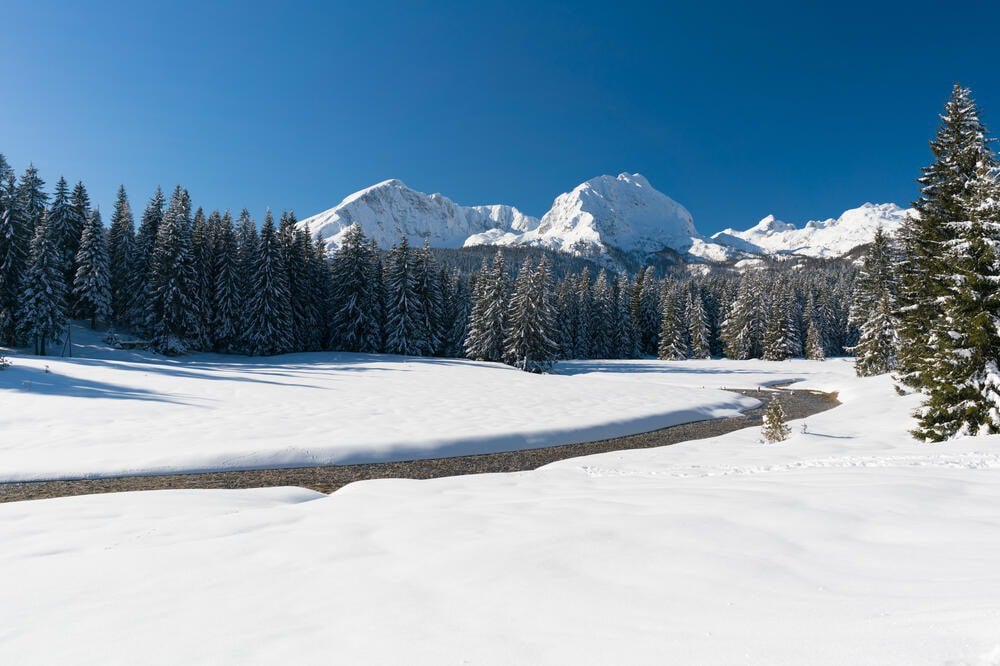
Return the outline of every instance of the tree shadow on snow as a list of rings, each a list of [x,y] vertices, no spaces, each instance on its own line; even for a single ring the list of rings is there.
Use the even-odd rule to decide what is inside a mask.
[[[33,368],[10,368],[0,373],[0,389],[7,389],[32,394],[77,397],[153,401],[176,404],[191,404],[172,396],[138,388],[121,386],[112,383],[62,375]]]

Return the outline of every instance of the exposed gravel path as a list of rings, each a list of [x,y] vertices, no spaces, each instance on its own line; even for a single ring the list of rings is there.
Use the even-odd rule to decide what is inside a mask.
[[[277,486],[300,486],[328,493],[354,481],[381,478],[400,478],[421,479],[470,474],[507,472],[531,470],[559,460],[617,450],[657,447],[679,442],[713,437],[744,428],[761,425],[763,406],[734,417],[698,421],[635,435],[592,442],[488,454],[397,462],[314,467],[269,469],[72,480],[0,483],[0,502],[6,502],[100,493],[163,489],[195,488],[232,489]],[[741,390],[737,392],[765,401],[775,397],[780,401],[790,419],[804,418],[839,405],[836,395],[810,391],[784,390]]]

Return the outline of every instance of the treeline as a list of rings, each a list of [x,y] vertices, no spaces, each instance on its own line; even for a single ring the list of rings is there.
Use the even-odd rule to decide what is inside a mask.
[[[71,316],[147,342],[153,351],[174,356],[196,350],[257,355],[323,350],[469,358],[505,362],[530,371],[545,371],[556,359],[631,358],[652,355],[667,359],[724,357],[779,359],[844,353],[858,335],[848,316],[854,272],[850,266],[830,264],[809,270],[769,270],[658,278],[650,267],[631,277],[588,268],[556,278],[549,258],[526,255],[520,268],[513,271],[502,251],[470,273],[442,267],[430,247],[412,248],[406,240],[383,253],[354,226],[337,252],[328,257],[321,242],[299,227],[293,212],[282,213],[276,223],[269,211],[259,228],[246,209],[235,219],[227,212],[193,210],[189,193],[178,185],[168,200],[159,189],[148,202],[136,226],[125,189],[120,189],[107,228],[80,183],[72,189],[60,178],[50,199],[36,170],[30,166],[19,180],[0,156],[0,339],[7,345],[28,344],[43,355],[62,339]]]

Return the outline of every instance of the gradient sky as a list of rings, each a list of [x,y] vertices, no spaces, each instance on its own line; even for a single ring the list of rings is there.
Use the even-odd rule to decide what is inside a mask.
[[[840,2],[821,9],[794,3],[473,2],[283,3],[222,2],[118,3],[5,0],[0,9],[0,150],[19,172],[32,160],[51,187],[60,174],[85,181],[94,200],[107,211],[121,182],[140,211],[156,185],[184,184],[205,208],[294,209],[301,218],[330,207],[355,190],[394,176],[421,191],[440,192],[461,204],[508,203],[540,216],[556,195],[599,173],[641,172],[658,188],[689,208],[701,232],[748,226],[770,212],[790,222],[834,216],[865,201],[909,203],[943,103],[956,80],[972,87],[988,124],[1000,129],[1000,2]]]

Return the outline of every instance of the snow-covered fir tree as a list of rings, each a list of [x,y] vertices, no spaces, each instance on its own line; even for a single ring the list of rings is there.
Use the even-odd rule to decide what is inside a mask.
[[[82,221],[76,219],[78,213],[71,200],[71,192],[65,177],[60,177],[56,184],[53,196],[52,204],[47,213],[47,223],[58,253],[58,261],[64,271],[64,282],[69,286],[73,285],[74,275],[73,264],[79,244],[79,234],[82,230]]]
[[[694,359],[706,359],[711,358],[710,343],[710,331],[705,310],[704,302],[699,288],[695,287],[689,290],[685,307],[685,320],[687,324],[689,345],[689,356]]]
[[[73,294],[77,312],[84,318],[89,319],[92,329],[96,329],[98,321],[108,321],[111,317],[110,263],[104,227],[102,223],[100,212],[96,209],[91,211],[84,227],[75,261],[76,273],[74,277]]]
[[[688,347],[686,341],[687,331],[684,320],[684,314],[678,291],[675,286],[665,282],[661,305],[662,310],[660,338],[657,353],[658,358],[662,360],[685,360],[688,356]]]
[[[446,357],[457,357],[464,356],[464,343],[468,326],[471,304],[471,294],[468,281],[462,277],[460,271],[454,269],[450,271],[442,271],[442,281],[444,298],[443,302],[444,334],[440,351],[440,355]]]
[[[894,270],[897,262],[888,237],[880,227],[876,233],[857,280],[851,312],[851,323],[860,329],[860,341],[851,350],[855,355],[855,370],[859,377],[884,374],[894,371],[899,351],[899,327],[897,295],[898,291]]]
[[[153,262],[159,229],[163,221],[165,200],[162,190],[157,187],[144,212],[136,235],[129,291],[131,295],[128,318],[130,326],[139,335],[146,336],[150,334],[148,326],[151,316],[150,282],[153,270]]]
[[[634,291],[633,286],[629,280],[627,274],[623,273],[616,278],[615,289],[615,312],[612,321],[614,325],[613,340],[617,342],[615,353],[616,358],[636,358],[640,356],[638,333],[632,314],[631,302]]]
[[[199,338],[193,342],[194,349],[207,350],[212,348],[210,330],[214,318],[213,311],[214,301],[212,293],[214,282],[214,261],[215,253],[212,229],[219,216],[219,212],[212,212],[211,217],[206,215],[202,207],[198,207],[193,217],[192,226],[192,248],[195,268],[197,276],[197,308],[199,315]]]
[[[941,300],[948,290],[948,283],[939,278],[951,274],[943,248],[956,237],[952,222],[971,220],[967,197],[969,184],[975,180],[979,164],[991,167],[995,157],[986,145],[986,132],[969,89],[956,84],[941,116],[941,122],[931,146],[934,162],[922,170],[920,196],[913,205],[916,214],[910,217],[899,233],[903,251],[899,275],[900,345],[897,370],[900,380],[916,388],[923,388],[937,380],[926,374],[928,364],[933,362],[933,354],[926,353],[927,345],[936,345],[943,333]]]
[[[47,222],[44,209],[41,218],[35,227],[27,267],[22,280],[17,319],[20,336],[32,342],[35,355],[46,355],[50,347],[49,343],[58,344],[67,326],[67,311],[66,288],[61,260],[61,251]]]
[[[729,308],[727,316],[722,326],[722,337],[726,358],[741,360],[759,357],[762,344],[763,323],[762,312],[762,287],[759,276],[746,271],[741,277],[735,297]]]
[[[286,269],[280,240],[271,214],[268,209],[260,232],[251,280],[252,287],[247,308],[247,324],[244,336],[247,354],[253,355],[273,355],[287,352],[292,346],[290,299]]]
[[[776,398],[772,398],[765,409],[762,430],[762,435],[766,443],[775,443],[787,440],[790,434],[791,430],[787,423],[787,418],[784,410],[781,404]]]
[[[504,341],[506,329],[508,290],[508,280],[506,264],[501,250],[498,249],[491,266],[487,268],[484,260],[483,267],[476,278],[474,300],[470,316],[469,330],[464,345],[466,355],[473,360],[498,362],[503,360]]]
[[[425,316],[421,299],[417,290],[417,263],[415,254],[408,244],[407,236],[403,235],[399,243],[390,250],[386,260],[385,277],[386,300],[385,346],[388,353],[416,356],[424,354],[428,348],[428,335],[425,325]]]
[[[82,181],[78,181],[74,187],[70,199],[70,204],[73,212],[71,219],[73,226],[69,234],[68,241],[67,253],[71,260],[68,270],[67,286],[71,284],[77,268],[75,261],[82,238],[83,230],[90,216],[91,204],[89,195]]]
[[[210,334],[212,347],[216,352],[231,353],[239,351],[241,342],[244,322],[243,300],[242,298],[238,247],[232,218],[228,211],[218,219],[214,233],[214,281],[212,293],[212,324]]]
[[[423,320],[421,326],[424,332],[424,347],[422,355],[435,355],[441,346],[443,337],[443,299],[439,271],[428,241],[426,239],[423,248],[415,253],[415,288],[420,304],[420,309]]]
[[[0,344],[13,345],[17,343],[17,313],[22,279],[27,263],[31,239],[26,218],[20,207],[15,174],[0,153]]]
[[[29,164],[21,178],[17,188],[18,208],[27,227],[28,233],[32,237],[37,226],[41,224],[48,200],[48,195],[44,192],[45,182],[41,178],[33,164]]]
[[[918,413],[917,436],[927,440],[940,441],[955,436],[1000,433],[1000,289],[1000,185],[996,163],[991,156],[979,162],[976,175],[960,199],[961,208],[968,212],[969,218],[948,222],[952,238],[943,244],[943,260],[938,278],[946,290],[939,302],[941,310],[941,332],[929,345],[929,356],[924,364],[924,392],[927,398]]]
[[[808,323],[804,350],[804,355],[806,359],[813,360],[824,360],[826,356],[824,347],[823,338],[820,327],[815,318],[811,318]]]
[[[614,358],[618,356],[618,342],[615,338],[616,330],[614,319],[617,311],[615,295],[606,271],[602,268],[592,287],[589,311],[590,319],[589,326],[590,332],[589,355],[594,358]]]
[[[528,372],[539,373],[547,372],[555,361],[559,348],[554,338],[556,320],[552,302],[551,270],[544,257],[537,269],[532,266],[530,256],[525,261],[518,273],[510,300],[507,328],[504,347],[504,360],[508,364]]]
[[[797,356],[801,351],[802,347],[798,334],[798,325],[793,298],[787,288],[777,288],[771,299],[768,310],[761,357],[765,360],[782,361]]]
[[[156,243],[153,250],[147,296],[148,304],[146,330],[151,334],[151,349],[166,355],[178,355],[186,353],[201,339],[198,307],[199,287],[193,253],[191,203],[187,192],[177,185],[158,229]]]
[[[333,288],[332,329],[335,347],[346,351],[372,353],[380,351],[381,341],[378,301],[378,292],[381,276],[371,269],[377,257],[359,225],[353,225],[345,232],[341,245],[331,260],[331,271]]]
[[[134,221],[129,202],[124,186],[119,188],[108,233],[109,283],[111,298],[111,320],[114,326],[123,327],[128,325],[128,311],[132,300],[130,290],[133,281],[132,274],[134,267],[135,239]]]

